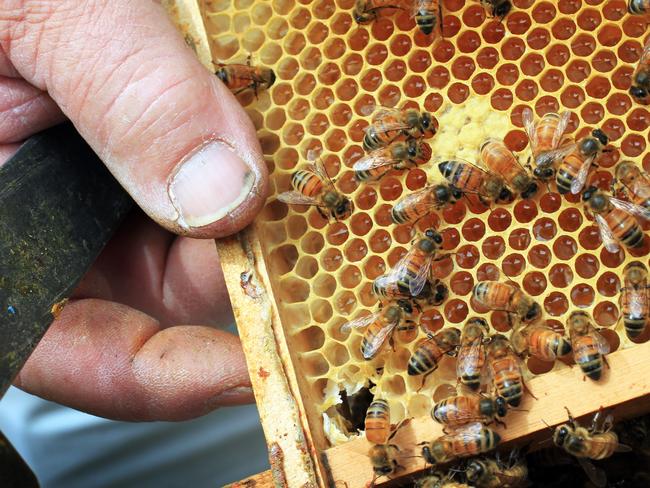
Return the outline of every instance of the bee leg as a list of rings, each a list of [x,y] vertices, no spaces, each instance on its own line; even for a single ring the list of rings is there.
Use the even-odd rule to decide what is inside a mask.
[[[246,65],[250,67],[251,65],[252,55],[253,54],[249,52],[248,57],[247,55]]]
[[[532,397],[536,400],[538,400],[538,399],[532,392],[528,387],[526,383],[522,380],[522,383],[524,391],[526,392]]]
[[[499,419],[495,418],[494,420],[497,425],[503,426],[504,429],[507,429],[507,427],[506,423]]]
[[[609,364],[607,360],[605,355],[602,355],[602,357],[604,364],[608,367],[606,368],[611,369]]]
[[[422,378],[421,386],[419,387],[417,391],[418,393],[424,388],[426,380],[429,375],[434,372],[436,368],[435,368],[430,371],[424,374]]]
[[[442,7],[442,1],[438,1],[438,13],[440,32],[441,38],[445,39],[443,26],[444,21]]]
[[[569,422],[573,427],[576,423],[575,420],[572,415],[568,408],[568,407],[565,406],[565,409],[567,412]]]

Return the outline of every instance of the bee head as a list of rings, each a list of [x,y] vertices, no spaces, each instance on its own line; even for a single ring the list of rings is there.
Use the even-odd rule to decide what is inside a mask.
[[[583,191],[582,196],[582,200],[586,202],[590,201],[598,191],[598,188],[595,186],[590,186]]]
[[[512,3],[508,0],[506,1],[501,3],[495,7],[493,11],[493,15],[502,19],[511,11],[512,7]]]
[[[529,322],[535,320],[541,316],[541,309],[540,305],[536,302],[533,302],[531,306],[528,309],[525,315],[523,320],[527,322]]]
[[[498,199],[500,201],[508,201],[512,199],[513,195],[510,189],[504,186],[501,190],[499,194]]]
[[[434,229],[430,228],[425,230],[424,235],[429,239],[433,240],[438,245],[442,244],[443,240],[442,235]]]
[[[644,99],[648,94],[647,90],[638,86],[631,86],[629,89],[629,93],[633,98],[638,99]]]
[[[451,188],[447,185],[443,184],[439,184],[434,187],[434,191],[435,199],[439,202],[449,202],[452,198],[452,193]]]
[[[628,184],[637,176],[640,171],[636,165],[633,161],[622,161],[616,166],[615,173],[615,178],[624,184]]]
[[[571,428],[566,424],[557,427],[554,432],[553,436],[553,440],[556,446],[562,447],[567,440],[571,432]]]
[[[391,474],[392,470],[393,472],[393,467],[390,465],[383,465],[379,466],[374,467],[374,473],[379,476],[380,475],[386,475]]]
[[[538,179],[543,181],[547,181],[551,179],[555,175],[555,171],[553,167],[549,166],[545,167],[541,167],[537,166],[533,171],[533,175]]]
[[[498,396],[495,400],[496,412],[498,417],[505,417],[507,413],[507,409],[508,405],[506,400],[504,397]]]
[[[639,261],[632,261],[624,268],[623,272],[627,279],[633,284],[637,284],[646,279],[648,275],[648,271],[644,264]]]
[[[406,144],[406,150],[408,159],[413,159],[417,157],[418,155],[419,150],[417,141],[414,139],[409,139]]]
[[[276,76],[273,70],[269,68],[268,71],[267,78],[267,88],[270,88],[274,84],[276,80]]]
[[[421,120],[422,126],[425,130],[432,128],[433,119],[432,118],[431,114],[427,112],[423,112],[421,116]]]
[[[465,473],[467,480],[471,482],[475,482],[483,477],[485,473],[485,468],[482,462],[478,460],[474,459],[467,466]]]
[[[538,186],[536,182],[531,182],[521,194],[522,198],[527,199],[532,197],[536,194],[538,190]]]
[[[391,322],[398,321],[401,317],[401,313],[402,313],[400,308],[396,306],[391,306],[386,309],[385,316],[387,320]]]
[[[344,197],[338,203],[335,208],[335,211],[338,216],[346,216],[352,213],[353,209],[353,205],[352,201]]]
[[[609,140],[608,136],[600,129],[596,129],[592,131],[592,136],[595,138],[604,146],[608,144]]]

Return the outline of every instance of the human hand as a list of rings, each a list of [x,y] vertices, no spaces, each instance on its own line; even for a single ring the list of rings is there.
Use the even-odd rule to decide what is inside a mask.
[[[267,170],[253,126],[237,101],[214,75],[202,67],[155,0],[5,0],[0,11],[0,165],[16,150],[21,140],[68,117],[143,211],[134,211],[111,241],[25,365],[14,384],[31,393],[104,417],[128,420],[178,420],[201,415],[219,406],[251,402],[253,397],[241,347],[236,337],[213,327],[233,321],[214,241],[195,239],[229,236],[247,225],[262,206],[267,190]]]

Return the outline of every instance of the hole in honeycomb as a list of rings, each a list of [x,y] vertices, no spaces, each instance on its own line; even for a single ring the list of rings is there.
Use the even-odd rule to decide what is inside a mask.
[[[614,325],[618,320],[619,314],[618,307],[613,303],[608,301],[604,301],[598,303],[595,307],[593,312],[593,316],[597,324],[603,327],[610,327]]]
[[[293,339],[297,347],[302,351],[310,351],[320,349],[325,342],[325,335],[322,329],[316,326],[312,326],[301,331],[296,334]]]

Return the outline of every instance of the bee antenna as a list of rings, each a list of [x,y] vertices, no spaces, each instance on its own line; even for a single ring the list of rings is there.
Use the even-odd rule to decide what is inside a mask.
[[[544,419],[540,419],[541,421],[549,430],[554,431],[553,427],[548,424]]]

